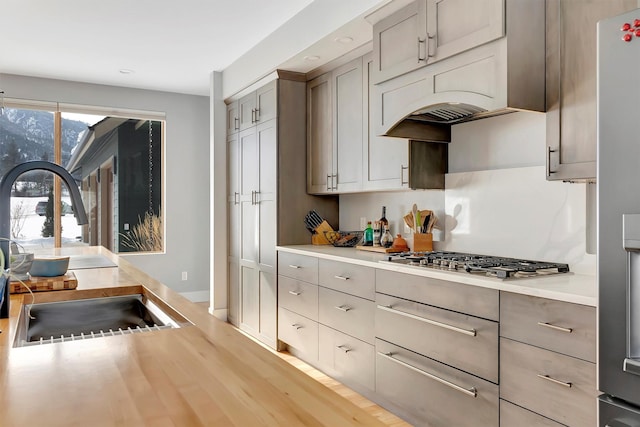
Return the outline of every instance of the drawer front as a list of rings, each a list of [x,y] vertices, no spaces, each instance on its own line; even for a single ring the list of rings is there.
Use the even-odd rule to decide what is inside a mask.
[[[278,306],[282,307],[296,313],[304,316],[312,320],[318,321],[318,286],[302,281],[279,275],[278,278]]]
[[[396,344],[431,358],[445,363],[498,384],[498,323],[491,321],[381,294],[377,294],[377,308],[375,316],[375,329],[376,337]]]
[[[499,291],[495,290],[424,277],[378,269],[376,273],[376,292],[403,298],[487,319],[499,321]]]
[[[375,300],[375,268],[346,263],[321,259],[319,261],[319,285],[370,300]]]
[[[319,289],[319,314],[318,318],[320,323],[347,334],[366,342],[372,344],[374,343],[374,328],[375,306],[375,302],[321,287]]]
[[[513,404],[504,400],[500,400],[500,427],[562,427],[562,425],[550,419]]]
[[[501,292],[501,336],[523,342],[595,363],[596,359],[596,309],[592,307],[506,292]]]
[[[296,354],[298,354],[305,360],[312,362],[316,362],[318,358],[318,323],[281,307],[278,310],[278,339],[297,350]]]
[[[351,384],[355,383],[370,390],[374,391],[375,375],[375,353],[374,346],[323,325],[319,325],[319,363],[328,370],[332,377],[347,384]]]
[[[318,284],[318,259],[314,257],[279,251],[278,254],[278,273],[281,275],[300,280],[313,284]]]
[[[403,416],[416,425],[459,427],[470,426],[497,427],[499,422],[499,407],[498,386],[489,382],[381,340],[376,339],[376,393],[402,410]]]
[[[501,338],[500,347],[501,369],[500,397],[561,423],[571,426],[587,426],[596,424],[596,364],[507,339]]]

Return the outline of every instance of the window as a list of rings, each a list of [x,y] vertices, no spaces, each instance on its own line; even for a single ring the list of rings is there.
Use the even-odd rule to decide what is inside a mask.
[[[43,171],[34,171],[20,175],[12,190],[11,211],[11,238],[30,251],[37,252],[37,248],[76,245],[101,245],[115,252],[155,252],[164,250],[164,232],[162,212],[163,192],[162,160],[164,139],[164,121],[134,118],[101,114],[99,110],[85,107],[87,112],[97,114],[79,114],[84,107],[72,106],[71,112],[58,112],[45,109],[39,104],[34,108],[23,108],[19,101],[9,105],[0,116],[0,176],[16,165],[29,160],[46,160],[61,164],[75,177],[81,191],[90,224],[79,226],[74,218],[67,189],[64,184],[57,190],[53,173]],[[53,214],[56,201],[60,204],[59,215]]]

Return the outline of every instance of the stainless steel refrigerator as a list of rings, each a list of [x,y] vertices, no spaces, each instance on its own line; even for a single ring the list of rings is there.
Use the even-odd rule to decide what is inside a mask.
[[[599,399],[599,426],[615,427],[640,426],[640,8],[634,11],[598,22],[598,94],[597,98],[598,168],[597,177],[598,199],[598,243],[597,258],[599,295],[598,308],[599,346],[598,353],[598,385],[603,394]]]

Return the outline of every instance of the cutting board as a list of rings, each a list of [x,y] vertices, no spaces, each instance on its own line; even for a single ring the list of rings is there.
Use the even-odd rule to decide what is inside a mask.
[[[364,246],[358,245],[355,249],[366,251],[381,253],[398,253],[403,252],[402,250],[395,248],[391,247],[387,248],[380,246]]]
[[[76,289],[78,283],[75,274],[69,270],[64,276],[50,277],[36,277],[32,276],[29,280],[23,280],[24,284],[30,288],[32,292]],[[19,282],[14,279],[10,282],[10,293],[25,293],[29,291]]]

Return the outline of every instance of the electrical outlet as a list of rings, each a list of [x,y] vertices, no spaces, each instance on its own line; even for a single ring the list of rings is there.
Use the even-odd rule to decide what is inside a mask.
[[[360,217],[360,230],[364,230],[367,226],[367,218],[365,217]]]
[[[129,223],[124,223],[124,226],[123,227],[125,231],[128,231],[130,228]]]
[[[187,271],[183,271],[181,274],[181,279],[182,281],[186,281],[188,279],[188,275]]]

